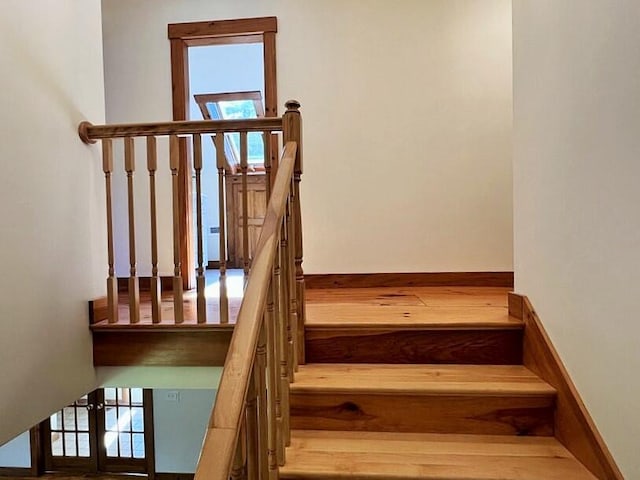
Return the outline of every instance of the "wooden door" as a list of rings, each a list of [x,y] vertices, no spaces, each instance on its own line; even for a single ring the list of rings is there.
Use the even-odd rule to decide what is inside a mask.
[[[97,453],[97,438],[96,434],[97,426],[95,413],[96,399],[96,392],[91,392],[50,416],[42,425],[45,467],[46,471],[57,471],[62,470],[84,472],[98,472]]]
[[[72,404],[55,413],[42,423],[43,447],[45,471],[66,471],[87,473],[106,472],[131,473],[152,473],[154,469],[152,401],[152,390],[137,388],[108,388],[96,390],[82,397]]]
[[[138,388],[106,388],[97,391],[97,399],[99,407],[97,411],[98,457],[99,470],[105,472],[147,473],[147,451],[145,431],[149,429],[146,420],[145,410],[149,410],[152,392]]]
[[[227,239],[228,255],[228,268],[242,268],[244,260],[243,249],[243,236],[242,231],[244,223],[242,200],[243,191],[242,184],[242,175],[236,174],[226,176],[227,223],[228,235]],[[266,213],[267,204],[266,191],[266,177],[263,172],[248,175],[247,180],[249,259],[253,258],[255,252]]]

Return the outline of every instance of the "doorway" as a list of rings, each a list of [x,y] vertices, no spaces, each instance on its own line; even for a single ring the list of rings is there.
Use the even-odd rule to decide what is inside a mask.
[[[167,27],[171,48],[173,119],[177,121],[202,118],[203,111],[196,105],[194,94],[210,94],[223,93],[230,94],[247,93],[259,91],[262,97],[264,117],[277,117],[276,60],[276,44],[277,20],[275,16],[257,18],[172,24]],[[240,267],[244,260],[238,253],[238,242],[236,232],[243,219],[234,208],[234,200],[242,194],[239,181],[232,178],[239,173],[230,166],[225,171],[224,192],[216,191],[213,199],[211,193],[207,194],[207,218],[203,223],[203,233],[208,266],[214,267],[221,262],[230,267]],[[226,53],[260,49],[262,78],[258,85],[248,86],[238,83],[234,86],[219,86],[229,77],[219,63],[209,69],[209,77],[220,84],[197,92],[192,91],[192,63],[190,59],[204,47],[227,47]],[[179,198],[181,264],[190,268],[182,268],[183,287],[188,290],[195,285],[196,243],[192,171],[188,145],[185,138],[180,147]],[[247,223],[261,224],[264,215],[261,210],[263,204],[266,212],[266,188],[263,173],[255,169],[249,193],[254,199]],[[270,143],[270,164],[277,169],[278,150],[276,137],[272,137],[264,140]],[[221,215],[216,213],[223,210],[227,219],[227,228],[220,229]],[[217,237],[219,231],[226,231],[227,235],[222,240]],[[223,258],[215,259],[219,251],[228,252]],[[216,241],[225,248],[214,248]],[[219,53],[223,50],[210,50]],[[221,203],[225,209],[218,208]]]
[[[264,55],[262,42],[188,47],[189,67],[190,119],[224,120],[264,117]],[[226,135],[224,152],[226,161],[224,191],[219,191],[214,142],[208,138],[204,138],[202,149],[204,161],[202,172],[202,221],[204,237],[204,265],[211,269],[219,267],[220,252],[225,251],[226,268],[242,268],[244,263],[241,230],[244,220],[241,204],[242,189],[239,133]],[[258,235],[266,213],[266,193],[264,163],[264,143],[263,134],[251,131],[248,135],[248,201],[249,259],[257,244]],[[226,233],[225,246],[221,248],[220,232]],[[222,202],[225,214],[221,219],[219,206]],[[192,186],[194,194],[193,212],[197,212],[195,205],[195,186]],[[195,214],[192,231],[197,232]],[[225,229],[220,228],[220,221],[226,220]],[[197,244],[193,247],[197,252]]]
[[[91,392],[55,413],[41,424],[44,465],[46,471],[97,472],[154,474],[153,436],[152,390],[138,388],[104,388]]]

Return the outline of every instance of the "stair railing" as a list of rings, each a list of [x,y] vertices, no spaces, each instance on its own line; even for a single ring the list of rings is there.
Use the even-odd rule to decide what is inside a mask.
[[[278,479],[278,466],[284,465],[285,447],[290,441],[289,410],[289,385],[300,360],[296,284],[294,251],[296,242],[290,241],[296,237],[295,190],[294,171],[300,171],[300,153],[297,142],[289,141],[285,146],[271,196],[257,251],[250,274],[247,287],[227,356],[215,403],[195,476],[196,480],[261,479]]]
[[[196,187],[199,193],[199,173],[202,167],[201,144],[203,134],[214,134],[219,172],[224,136],[228,131],[240,132],[241,142],[246,142],[246,132],[282,132],[284,148],[276,172],[267,181],[269,198],[266,215],[248,277],[242,302],[237,318],[195,476],[197,480],[226,480],[230,479],[273,480],[278,479],[278,467],[284,464],[286,446],[290,443],[289,388],[298,365],[304,361],[304,280],[302,268],[302,236],[300,202],[300,182],[302,171],[301,119],[298,102],[290,101],[282,118],[236,121],[173,122],[161,124],[95,126],[85,123],[80,126],[80,136],[87,142],[102,140],[104,169],[106,184],[109,276],[107,280],[110,322],[117,322],[117,285],[114,272],[113,221],[111,191],[111,177],[113,170],[113,138],[124,138],[124,156],[127,184],[131,274],[128,281],[130,309],[139,311],[138,281],[136,277],[133,190],[133,173],[135,169],[133,136],[147,136],[147,163],[150,179],[151,229],[153,272],[157,282],[157,242],[154,177],[157,167],[156,136],[169,136],[174,208],[174,305],[177,313],[182,304],[182,288],[177,239],[176,210],[179,136],[190,136],[193,142]],[[202,276],[202,227],[198,225],[199,260],[198,275]],[[159,297],[154,297],[153,302],[158,312],[153,321],[159,321]],[[198,323],[201,319],[200,302],[198,302]],[[198,296],[204,295],[198,281]]]
[[[240,120],[164,122],[160,123],[108,125],[96,126],[84,121],[79,127],[80,138],[86,143],[101,141],[106,190],[108,274],[107,282],[106,315],[109,324],[137,324],[141,322],[140,281],[136,247],[139,235],[136,231],[136,204],[142,201],[149,210],[150,226],[151,276],[148,280],[152,324],[208,323],[227,324],[230,316],[227,265],[228,228],[236,228],[228,223],[226,208],[226,178],[229,173],[227,155],[229,136],[238,134],[241,182],[240,207],[242,222],[239,234],[241,238],[245,288],[250,268],[248,204],[248,133],[256,132],[264,134],[264,162],[268,200],[278,162],[270,160],[277,147],[277,136],[282,132],[283,144],[289,141],[300,143],[300,122],[299,103],[292,101],[287,103],[287,112],[281,117]],[[205,244],[202,217],[202,173],[205,160],[203,156],[203,141],[207,141],[209,136],[215,145],[215,166],[217,170],[219,219],[219,289],[218,312],[207,309],[204,255]],[[185,222],[181,217],[181,202],[186,198],[179,180],[180,170],[185,168],[195,173],[197,267],[196,272],[196,308],[184,310],[183,285],[184,268],[191,268],[182,264]],[[158,242],[159,234],[157,185],[161,177],[159,167],[158,141],[159,137],[168,137],[168,151],[172,198],[172,216],[173,272],[169,286],[159,274]],[[116,276],[116,252],[114,234],[114,160],[117,144],[120,139],[126,182],[129,275],[124,285]],[[299,161],[292,177],[294,187],[290,214],[296,220],[291,239],[296,273],[297,313],[301,318],[304,299],[304,283],[302,271],[302,250],[301,219],[298,199],[301,170]],[[134,184],[136,180],[136,140],[144,136],[146,143],[146,169],[148,173],[149,198],[144,200],[136,198]],[[163,282],[164,290],[172,290],[173,318],[163,318],[162,299]],[[128,294],[127,301],[119,303],[118,295],[119,287]],[[186,152],[190,142],[192,165]]]

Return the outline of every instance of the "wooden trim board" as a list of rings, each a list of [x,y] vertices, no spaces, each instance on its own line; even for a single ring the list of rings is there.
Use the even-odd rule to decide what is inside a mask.
[[[194,480],[194,474],[192,473],[155,473],[155,480]]]
[[[36,477],[32,473],[32,469],[28,467],[0,467],[0,477],[16,478],[17,477]]]
[[[173,277],[169,276],[161,276],[160,280],[162,292],[173,292]],[[138,277],[139,287],[139,291],[143,292],[150,291],[151,285],[151,277],[145,276],[142,277]],[[120,293],[128,293],[128,277],[117,277],[118,291]]]
[[[176,327],[161,327],[149,325],[146,329],[137,329],[125,328],[120,330],[109,327],[99,330],[93,330],[93,358],[94,366],[219,366],[223,366],[234,329],[216,326],[200,326],[192,328]]]
[[[385,287],[434,286],[469,286],[514,288],[513,272],[431,272],[417,273],[371,273],[361,274],[357,273],[337,274],[305,274],[305,282],[306,288],[316,289],[325,288],[352,288]]]
[[[168,25],[168,39],[174,39],[189,40],[213,37],[238,36],[262,34],[268,32],[277,32],[277,18],[273,16],[267,17],[248,18],[228,20],[222,20],[198,22],[180,23]]]
[[[523,347],[523,364],[557,390],[555,426],[555,435],[562,444],[600,480],[625,480],[596,427],[571,379],[532,305],[526,296],[510,293],[509,298],[509,315],[522,319],[525,325]]]

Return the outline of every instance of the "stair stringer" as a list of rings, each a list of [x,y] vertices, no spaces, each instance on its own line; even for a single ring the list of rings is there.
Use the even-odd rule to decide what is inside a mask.
[[[516,293],[509,293],[509,314],[524,321],[523,354],[523,364],[557,390],[556,409],[554,431],[557,439],[600,480],[625,480],[587,410],[579,394],[532,305],[527,297]]]

